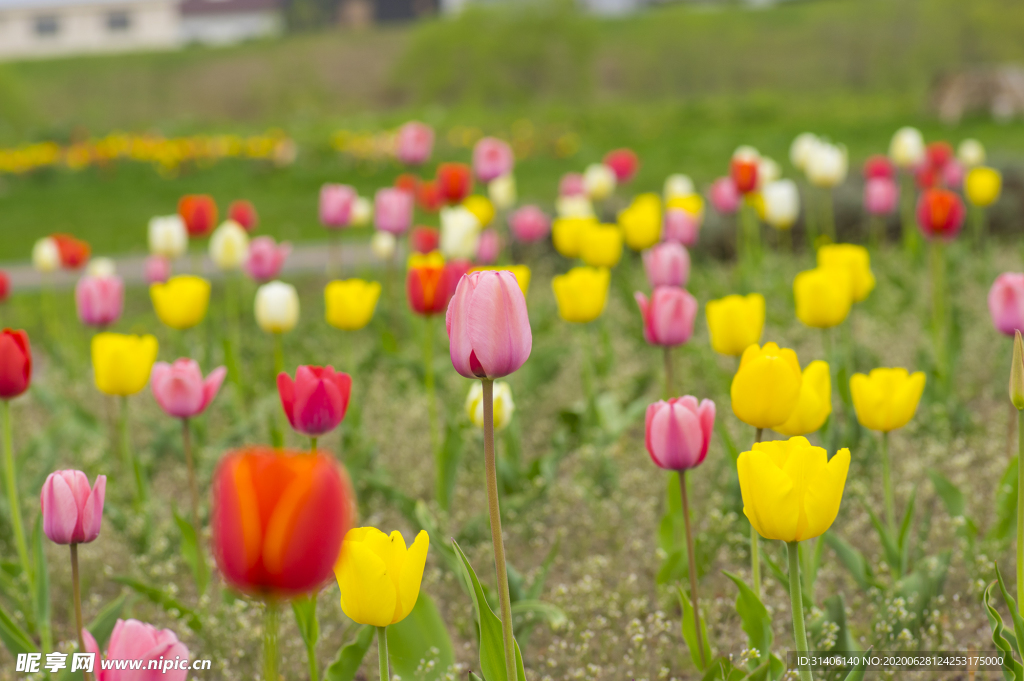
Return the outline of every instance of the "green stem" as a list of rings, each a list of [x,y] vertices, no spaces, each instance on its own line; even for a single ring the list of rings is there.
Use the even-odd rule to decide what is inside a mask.
[[[128,396],[121,396],[120,415],[119,425],[120,445],[122,460],[126,473],[134,476],[136,484],[136,503],[140,505],[145,498],[145,492],[141,470],[130,445],[128,425]]]
[[[832,190],[827,188],[822,193],[823,197],[822,204],[824,231],[825,234],[831,242],[836,242],[836,233],[835,220]]]
[[[276,384],[277,377],[284,369],[284,358],[282,334],[278,333],[273,333],[274,345],[274,375],[273,377],[275,386]]]
[[[264,657],[264,681],[279,681],[278,666],[278,604],[272,600],[268,600],[266,604],[263,633]]]
[[[428,409],[431,447],[436,459],[439,455],[439,431],[438,426],[435,381],[434,368],[433,338],[434,332],[434,315],[427,315],[425,321],[423,348],[424,374],[424,381],[428,399]]]
[[[317,448],[318,438],[314,437],[310,437],[311,445],[311,454],[316,456],[317,452]]]
[[[707,664],[704,651],[703,635],[700,620],[697,581],[697,572],[694,545],[691,528],[686,483],[686,471],[682,469],[679,473],[683,516],[686,535],[688,558],[689,563],[688,567],[691,591],[690,595],[693,606],[697,644],[701,661],[701,669],[705,668]]]
[[[889,432],[883,432],[881,438],[882,475],[883,479],[885,510],[887,525],[892,536],[896,538],[896,519],[895,512],[894,495],[891,478],[891,467],[888,442]]]
[[[792,608],[795,644],[799,655],[807,654],[808,648],[805,627],[799,570],[799,542],[787,542],[788,549],[789,567],[790,592]],[[802,667],[799,671],[801,681],[812,681],[812,676],[810,670]]]
[[[1017,590],[1018,613],[1024,616],[1024,463],[1024,415],[1024,411],[1018,410],[1018,484],[1017,517]]]
[[[501,525],[494,444],[493,409],[493,380],[484,378],[482,381],[483,391],[485,460],[486,480],[491,530],[498,584],[498,593],[501,615],[506,673],[509,680],[517,679],[514,642],[508,579]]]
[[[85,653],[86,649],[84,644],[82,611],[81,602],[80,577],[78,557],[78,543],[70,543],[70,550],[71,564],[72,570],[73,596],[75,611],[77,636],[79,647],[79,652]],[[89,673],[83,670],[83,678],[87,681],[90,677]]]
[[[900,176],[900,206],[902,229],[902,237],[904,248],[908,254],[917,254],[917,230],[915,216],[916,190],[914,178],[911,171],[903,171]]]
[[[188,471],[190,493],[191,497],[191,516],[194,529],[198,538],[200,533],[199,516],[198,508],[199,502],[198,486],[195,471],[192,448],[189,419],[183,417],[182,422],[183,445]]]
[[[378,657],[379,655],[379,674],[381,681],[388,681],[390,677],[389,672],[388,651],[386,632],[386,627],[377,627]]]
[[[931,244],[930,254],[932,297],[933,328],[936,366],[936,372],[941,381],[945,382],[947,373],[945,343],[946,339],[945,304],[946,293],[945,286],[945,268],[943,244],[940,238],[934,238]]]
[[[34,589],[34,580],[23,524],[18,493],[12,439],[12,424],[9,400],[2,400],[3,427],[4,471],[7,494],[17,549],[22,568],[30,587]]]
[[[816,199],[816,192],[814,186],[807,184],[803,193],[807,203],[804,211],[805,221],[805,233],[806,245],[809,251],[813,254],[815,251],[815,245],[819,232],[818,226],[819,218],[818,212],[815,207]]]
[[[971,215],[973,226],[974,245],[976,249],[981,249],[984,245],[986,235],[987,217],[985,209],[979,206],[972,206],[971,211]]]
[[[753,589],[759,599],[761,596],[761,576],[759,554],[759,535],[753,524],[751,524],[750,545],[752,571]],[[755,444],[761,442],[763,433],[763,428],[757,428],[755,438]]]
[[[672,350],[672,346],[664,346],[665,385],[665,399],[671,399],[674,393],[673,386],[673,371]]]

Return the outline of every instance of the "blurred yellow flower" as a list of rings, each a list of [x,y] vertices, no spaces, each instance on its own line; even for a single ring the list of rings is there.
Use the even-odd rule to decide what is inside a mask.
[[[741,356],[746,348],[759,342],[763,329],[765,318],[765,298],[760,294],[755,293],[744,296],[733,294],[720,299],[709,301],[706,306],[706,315],[712,348],[720,354],[732,356]]]
[[[333,280],[325,287],[326,321],[335,328],[352,331],[364,328],[372,319],[381,291],[381,285],[377,282],[371,282],[356,278],[346,280]]]
[[[810,434],[820,429],[832,411],[832,399],[830,369],[828,363],[816,359],[803,369],[800,394],[796,408],[787,421],[781,425],[774,427],[775,431],[788,436],[796,436]]]
[[[488,198],[478,195],[472,195],[465,198],[462,205],[478,219],[481,227],[486,227],[494,220],[496,212],[493,204]]]
[[[493,385],[493,424],[495,431],[500,431],[509,425],[515,410],[515,406],[509,384],[503,381],[495,381]],[[474,381],[467,396],[465,407],[468,416],[472,424],[478,428],[484,428],[484,414],[482,382]]]
[[[780,348],[774,343],[766,343],[762,348],[752,344],[743,353],[739,368],[733,379],[730,392],[733,412],[742,421],[756,428],[774,428],[786,422],[796,409],[801,391],[802,375],[796,353],[792,349]]]
[[[666,203],[666,208],[683,210],[697,217],[702,217],[704,212],[704,198],[699,194],[695,193],[692,193],[680,196],[674,196],[668,199]]]
[[[181,275],[170,278],[166,283],[155,283],[150,286],[150,293],[156,314],[163,324],[174,329],[182,330],[194,327],[202,321],[208,309],[211,287],[209,282],[203,278],[191,275]]]
[[[925,386],[926,378],[925,373],[918,371],[911,375],[905,368],[875,368],[867,375],[858,372],[851,377],[850,386],[853,404],[858,420],[863,427],[872,430],[887,432],[903,427],[914,416]]]
[[[848,269],[831,267],[820,267],[802,272],[795,277],[793,288],[796,304],[796,316],[805,325],[816,328],[830,328],[842,323],[848,315],[853,301],[851,278]]]
[[[93,337],[91,345],[92,362],[96,387],[102,392],[109,395],[128,396],[140,392],[147,385],[152,367],[158,356],[158,341],[153,335],[142,336],[128,335],[105,332]]]
[[[989,167],[982,166],[973,168],[967,173],[964,183],[964,190],[967,198],[974,206],[986,207],[994,203],[1000,197],[1002,182],[1002,178],[999,171]]]
[[[817,263],[819,267],[827,268],[832,267],[845,268],[850,272],[853,302],[862,302],[875,287],[876,280],[871,269],[869,252],[865,247],[852,244],[829,244],[819,248],[817,252]]]
[[[531,279],[531,271],[529,267],[525,265],[508,265],[506,266],[497,266],[475,267],[470,270],[472,272],[485,271],[511,271],[516,278],[517,282],[525,297],[528,291]]]
[[[567,258],[576,258],[580,256],[583,232],[590,227],[598,224],[596,218],[590,217],[562,217],[554,220],[552,226],[552,238],[555,249],[563,256]]]
[[[389,536],[372,527],[350,529],[344,539],[341,552],[335,567],[335,574],[341,593],[340,599],[343,612],[351,619],[360,624],[383,627],[400,622],[408,616],[417,602],[429,546],[429,537],[426,531],[421,530],[412,545],[407,547],[400,532],[395,531]]]
[[[558,307],[559,314],[563,320],[576,323],[586,323],[598,318],[602,313],[606,304],[610,282],[610,271],[604,268],[575,267],[566,274],[555,276],[552,281],[552,286]]]
[[[611,268],[618,264],[622,255],[622,233],[617,225],[604,225],[592,224],[581,233],[580,257],[586,265],[593,267],[602,267]]]
[[[654,193],[643,193],[634,198],[630,206],[619,213],[618,218],[618,223],[622,230],[627,246],[635,251],[642,251],[656,244],[661,239],[662,221],[661,197]]]

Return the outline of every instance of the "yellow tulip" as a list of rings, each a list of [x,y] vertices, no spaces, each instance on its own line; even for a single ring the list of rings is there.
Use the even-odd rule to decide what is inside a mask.
[[[746,348],[759,342],[765,321],[765,298],[760,294],[753,293],[746,296],[730,295],[720,299],[709,301],[706,306],[706,315],[712,348],[720,354],[732,356],[741,356]]]
[[[493,387],[493,426],[496,432],[502,430],[509,425],[515,410],[515,406],[509,384],[503,381],[495,381]],[[465,409],[472,424],[480,429],[484,429],[484,414],[482,381],[473,381],[465,403]]]
[[[876,368],[868,375],[857,373],[851,377],[850,384],[852,399],[857,418],[862,426],[871,430],[886,432],[900,428],[907,424],[914,415],[923,392],[926,380],[925,374],[921,371],[910,374],[905,368]]]
[[[170,278],[166,283],[155,283],[150,286],[150,292],[155,311],[161,322],[170,328],[182,330],[194,327],[202,321],[208,309],[211,287],[208,281],[200,277],[189,275],[183,275]]]
[[[411,253],[407,260],[407,269],[421,268],[440,268],[444,266],[445,262],[444,257],[439,250],[435,250],[425,254],[417,252]]]
[[[1002,178],[999,171],[989,167],[975,167],[968,172],[964,182],[965,195],[971,204],[981,207],[986,207],[994,203],[999,197],[1001,192]]]
[[[462,205],[478,219],[481,227],[486,227],[494,220],[496,212],[493,204],[488,198],[478,195],[471,195],[464,199]]]
[[[661,239],[662,221],[661,197],[654,193],[646,193],[638,196],[632,201],[631,205],[618,214],[618,223],[622,230],[627,246],[635,251],[642,251],[656,244]]]
[[[580,254],[583,232],[588,228],[598,224],[595,217],[565,217],[554,220],[552,224],[552,238],[555,249],[563,256],[567,258],[577,258]]]
[[[773,441],[754,444],[752,450],[741,453],[737,461],[738,474],[744,507],[744,513],[757,532],[764,538],[792,542],[812,539],[819,536],[829,529],[838,514],[850,463],[849,449],[840,449],[830,461],[824,448],[811,446],[805,437],[794,437],[786,441]]]
[[[581,235],[580,257],[584,263],[592,267],[602,267],[611,268],[618,264],[622,255],[622,233],[616,225],[602,225],[594,224],[584,229]]]
[[[152,367],[158,356],[158,341],[153,335],[139,336],[105,332],[93,337],[91,345],[92,362],[96,387],[102,392],[109,395],[128,396],[140,392],[147,385]]]
[[[412,545],[407,548],[401,533],[395,530],[390,536],[373,527],[350,529],[345,537],[340,555],[334,569],[341,593],[341,608],[349,618],[360,624],[382,627],[397,623],[407,617],[417,603],[429,545],[429,537],[426,531],[420,531]]]
[[[696,217],[701,218],[704,212],[704,199],[700,194],[694,193],[684,195],[671,197],[666,203],[666,209],[680,209],[685,211]]]
[[[744,201],[749,205],[753,207],[758,217],[762,221],[766,221],[767,209],[763,194],[759,191],[754,191],[744,195]]]
[[[512,272],[515,277],[524,296],[526,296],[528,291],[531,279],[531,271],[529,267],[525,265],[509,265],[505,266],[473,267],[470,272],[487,271],[499,271],[506,270]]]
[[[796,316],[805,325],[816,328],[828,328],[836,326],[845,320],[849,313],[853,300],[851,278],[848,269],[819,267],[801,272],[796,277],[793,284],[796,303]]]
[[[742,421],[757,428],[774,428],[786,422],[796,409],[801,391],[802,375],[796,353],[792,349],[780,348],[774,343],[766,343],[762,348],[752,344],[743,353],[738,370],[733,379],[730,392],[733,412]]]
[[[810,434],[820,429],[832,411],[832,400],[830,370],[828,363],[820,360],[814,360],[803,370],[800,394],[796,408],[787,421],[773,429],[784,435],[795,436]]]
[[[372,319],[381,291],[381,285],[377,282],[372,282],[355,279],[331,281],[325,288],[326,320],[330,325],[342,330],[358,330],[364,328]]]
[[[870,264],[870,255],[868,250],[862,246],[851,244],[831,244],[820,247],[817,252],[817,266],[826,268],[833,267],[845,268],[850,272],[853,301],[858,302],[863,301],[874,288],[876,283]]]
[[[555,276],[552,281],[552,286],[558,307],[559,314],[565,322],[584,323],[592,321],[600,316],[606,304],[610,282],[610,271],[604,268],[577,267],[562,275]]]

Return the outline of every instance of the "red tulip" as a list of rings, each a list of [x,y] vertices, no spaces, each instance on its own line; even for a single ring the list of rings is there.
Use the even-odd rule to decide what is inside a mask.
[[[752,192],[757,188],[758,176],[758,160],[745,157],[732,158],[730,165],[730,175],[735,186],[739,193],[744,194]]]
[[[660,286],[654,289],[650,300],[641,292],[634,293],[644,321],[644,338],[650,345],[674,346],[686,343],[692,335],[698,304],[695,298],[684,289],[672,286]]]
[[[57,246],[62,266],[67,269],[77,269],[84,265],[89,259],[91,250],[89,244],[70,235],[66,234],[53,234],[51,237]]]
[[[928,164],[935,168],[940,169],[944,167],[954,156],[954,150],[950,143],[943,141],[937,141],[928,144],[926,148],[926,156]]]
[[[213,198],[208,195],[186,195],[181,198],[178,205],[178,213],[184,221],[190,237],[204,237],[216,226],[218,214],[217,206]]]
[[[626,183],[634,177],[639,168],[639,160],[636,153],[629,149],[624,148],[610,151],[604,158],[603,163],[611,168],[615,174],[618,183]]]
[[[24,330],[13,330],[5,328],[0,334],[0,399],[8,400],[20,395],[27,390],[31,382],[32,364],[31,350],[28,335]]]
[[[213,550],[219,569],[229,584],[247,593],[264,596],[285,596],[314,591],[333,577],[333,567],[340,554],[343,538],[355,521],[355,498],[345,470],[331,457],[323,454],[313,455],[279,451],[264,447],[251,447],[227,455],[218,466],[212,482],[213,497],[212,518]]]
[[[247,232],[252,232],[257,227],[259,220],[258,214],[253,204],[247,200],[236,200],[229,205],[228,218],[241,225]]]
[[[462,163],[443,163],[438,166],[436,178],[438,183],[441,196],[447,202],[451,204],[459,203],[471,192],[473,183],[470,167]]]
[[[471,272],[460,279],[446,314],[446,327],[450,343],[450,355],[454,367],[463,377],[495,379],[506,376],[518,370],[529,357],[532,349],[532,333],[524,296],[514,275],[508,270]]]
[[[440,237],[440,233],[437,228],[422,226],[417,226],[410,232],[410,241],[413,251],[423,254],[430,253],[438,248]]]
[[[333,367],[298,366],[294,382],[286,372],[281,372],[277,378],[279,394],[284,411],[293,429],[308,436],[317,437],[330,432],[340,424],[345,416],[349,402],[351,390],[351,377],[345,373],[335,372]]]
[[[420,180],[416,175],[409,173],[402,173],[396,177],[393,187],[405,191],[415,196],[417,191]]]
[[[445,311],[458,283],[459,279],[471,269],[472,265],[468,261],[454,260],[442,264],[439,255],[437,262],[415,265],[409,268],[407,275],[406,286],[408,302],[411,309],[418,314],[425,315],[437,314]]]
[[[966,212],[962,199],[954,192],[945,189],[931,188],[922,193],[917,206],[917,218],[920,229],[928,238],[937,237],[950,240],[956,237],[962,227]]]
[[[863,173],[866,180],[881,178],[892,179],[895,174],[895,169],[890,159],[886,155],[876,154],[869,157],[865,163]]]
[[[423,180],[418,184],[416,194],[417,202],[423,211],[432,212],[436,212],[444,205],[444,198],[441,194],[439,184],[437,180]]]
[[[9,296],[10,290],[10,282],[9,277],[6,272],[0,270],[0,303],[5,302]]]

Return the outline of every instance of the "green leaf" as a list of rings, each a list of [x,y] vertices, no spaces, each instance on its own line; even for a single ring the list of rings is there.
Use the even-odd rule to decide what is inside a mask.
[[[870,566],[860,551],[832,532],[828,532],[824,536],[826,542],[836,554],[840,561],[847,569],[861,588],[866,589],[876,585]]]
[[[114,576],[113,581],[127,586],[160,607],[173,616],[183,619],[192,630],[198,632],[202,631],[202,624],[197,613],[159,588],[148,585],[134,578],[119,576]]]
[[[28,634],[19,626],[14,621],[0,604],[0,639],[7,648],[11,655],[16,657],[18,654],[34,652],[39,652]]]
[[[34,586],[33,600],[36,625],[40,633],[43,647],[52,649],[51,626],[51,606],[48,569],[45,556],[44,543],[44,533],[42,527],[42,514],[36,518],[32,539]]]
[[[845,603],[842,595],[838,593],[824,600],[826,619],[837,626],[838,630],[835,639],[835,643],[831,649],[844,652],[859,651],[860,648],[852,634],[846,618]]]
[[[539,570],[524,593],[526,600],[540,600],[547,577],[560,548],[561,540],[560,536],[552,546],[544,560]]]
[[[916,499],[916,486],[910,496],[900,529],[897,543],[900,554],[900,561],[899,570],[900,574],[906,574],[910,568],[910,543],[907,539],[909,534],[913,518]]]
[[[198,592],[201,596],[205,591],[209,580],[209,571],[195,529],[190,522],[174,511],[173,514],[174,520],[181,534],[181,556],[192,572]]]
[[[1016,522],[1018,487],[1018,457],[1013,457],[1010,461],[1000,480],[996,495],[996,523],[989,529],[987,537],[1000,542],[1007,542],[1011,537],[1016,527]]]
[[[473,600],[479,631],[480,657],[481,671],[485,681],[509,681],[506,673],[501,621],[491,610],[479,581],[468,559],[453,538],[452,544],[463,565],[463,575],[470,589]],[[514,642],[517,673],[517,681],[525,681],[525,672],[518,644]]]
[[[748,637],[748,646],[752,649],[756,649],[760,655],[759,660],[767,661],[771,652],[773,641],[773,635],[771,618],[758,596],[736,575],[722,571],[740,590],[736,600],[736,611],[740,615],[742,628]]]
[[[292,608],[300,635],[308,651],[316,646],[320,631],[316,610],[317,606],[317,595],[313,593],[292,599]]]
[[[689,598],[682,587],[677,585],[677,592],[681,605],[682,611],[681,624],[682,634],[695,667],[702,672],[707,669],[708,661],[713,660],[709,640],[704,619],[698,615],[703,646],[703,664],[697,639],[694,613],[694,609]]]
[[[936,492],[945,505],[946,509],[950,516],[955,517],[964,516],[966,509],[965,499],[963,493],[947,478],[942,473],[935,469],[928,469],[926,472],[934,487]]]
[[[1019,613],[1017,604],[1007,591],[1001,572],[997,563],[996,568],[997,581],[1003,598],[1009,610],[1014,626],[1015,637],[1017,644],[1017,650],[1024,654],[1024,620]]]
[[[523,618],[529,616],[536,616],[547,622],[552,629],[558,629],[565,625],[567,621],[567,617],[562,609],[555,605],[538,600],[521,600],[511,604],[511,610],[514,620]]]
[[[470,671],[470,680],[473,681],[483,681],[483,679],[474,672]]]
[[[891,535],[869,504],[865,503],[865,507],[869,515],[871,522],[879,536],[882,544],[886,561],[892,570],[898,573],[901,569],[900,553],[896,538]]]
[[[440,450],[437,454],[436,493],[439,506],[445,511],[449,510],[459,468],[459,464],[463,453],[463,431],[460,421],[456,419],[449,419],[443,443]]]
[[[395,674],[404,678],[411,678],[433,681],[440,678],[455,661],[454,648],[443,620],[434,601],[425,593],[421,592],[413,609],[408,616],[399,623],[388,626],[387,630],[388,650],[392,668]],[[426,674],[420,668],[422,661],[435,661]]]
[[[983,600],[992,630],[992,640],[995,645],[1004,655],[1003,674],[1005,681],[1024,681],[1024,667],[1014,658],[1013,649],[1009,639],[1006,635],[1003,621],[997,609],[992,603],[992,590],[997,582],[993,582],[985,590]]]
[[[121,614],[129,599],[128,594],[122,594],[121,596],[107,604],[96,616],[87,628],[93,636],[101,650],[104,648]]]
[[[327,669],[322,681],[353,681],[361,666],[367,652],[375,637],[376,631],[375,627],[368,625],[363,625],[358,632],[354,641],[340,649],[337,657]]]

